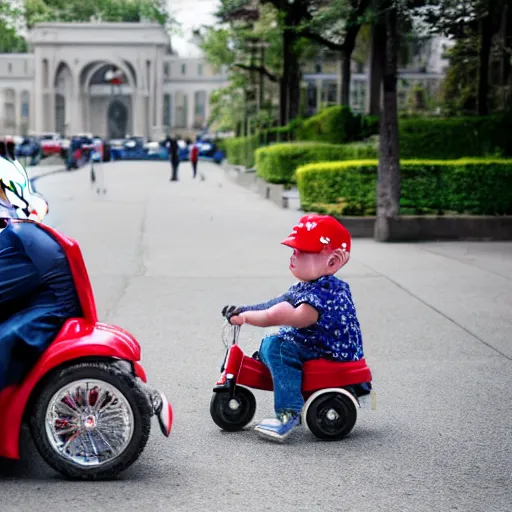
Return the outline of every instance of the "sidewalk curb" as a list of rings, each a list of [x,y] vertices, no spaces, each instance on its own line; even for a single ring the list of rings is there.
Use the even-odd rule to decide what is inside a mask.
[[[54,175],[59,173],[64,172],[67,170],[65,166],[61,167],[63,168],[59,168],[50,170],[44,172],[40,172],[33,176],[30,176],[30,174],[27,169],[27,173],[29,176],[29,180],[31,185],[33,189],[37,192],[36,185],[36,183],[39,179]]]
[[[300,210],[300,202],[298,198],[292,197],[289,190],[285,189],[284,185],[275,184],[269,183],[257,176],[255,170],[248,170],[242,166],[237,166],[223,162],[222,167],[230,180],[243,187],[256,193],[263,198],[269,200],[284,209],[290,208]]]

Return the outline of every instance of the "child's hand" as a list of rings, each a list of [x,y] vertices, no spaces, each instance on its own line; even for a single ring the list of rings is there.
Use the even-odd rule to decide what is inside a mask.
[[[229,322],[232,316],[236,316],[236,315],[240,314],[239,308],[237,306],[231,305],[226,305],[222,310],[222,316],[224,316],[228,321]]]
[[[246,319],[243,314],[241,314],[233,316],[228,320],[230,324],[240,326],[246,323]]]

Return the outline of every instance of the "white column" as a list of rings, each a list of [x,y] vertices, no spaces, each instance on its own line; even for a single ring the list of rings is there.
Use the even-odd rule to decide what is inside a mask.
[[[187,130],[192,131],[193,129],[194,122],[195,116],[195,96],[196,92],[197,91],[193,90],[189,92],[188,93],[188,109]]]
[[[31,123],[32,129],[39,135],[43,130],[43,122],[44,118],[43,103],[44,96],[43,79],[43,59],[41,53],[36,51],[35,56],[34,83],[34,87],[32,93],[32,102]]]
[[[85,133],[92,131],[90,125],[90,112],[89,95],[87,91],[86,91],[81,94],[81,105],[82,121]]]
[[[45,120],[43,120],[44,130],[54,132],[56,129],[56,90],[53,82],[50,82],[48,89],[46,104],[48,109],[48,112]],[[52,74],[50,77],[54,76]]]
[[[13,135],[20,135],[21,127],[21,119],[20,96],[20,92],[17,88],[14,91],[14,114],[15,126]]]
[[[135,77],[133,78],[134,82],[131,87],[131,133],[138,136],[141,132],[139,132],[139,126],[141,117],[140,96],[142,93],[142,88],[141,83],[143,79],[143,67],[141,64],[140,58],[137,58],[137,61],[132,63],[134,69]]]
[[[210,115],[210,106],[211,92],[210,90],[206,90],[205,93],[205,123],[208,123]]]
[[[132,129],[133,133],[131,135],[141,136],[145,136],[146,126],[146,117],[148,114],[145,109],[145,105],[146,93],[143,87],[140,84],[136,87],[134,87],[134,93],[132,101],[133,102],[134,116],[133,120]]]
[[[148,106],[146,114],[146,120],[144,134],[145,138],[150,138],[151,134],[151,129],[153,122],[154,117],[155,99],[155,70],[156,60],[149,59],[150,64],[149,77],[147,72],[145,74],[148,81],[147,87],[146,87],[148,102]],[[145,67],[147,71],[147,63]]]
[[[157,50],[155,61],[155,113],[153,134],[158,137],[162,137],[163,113],[163,65],[161,53],[158,48]]]

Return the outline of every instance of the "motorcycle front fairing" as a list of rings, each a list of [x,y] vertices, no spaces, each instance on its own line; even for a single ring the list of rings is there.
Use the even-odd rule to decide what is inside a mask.
[[[0,392],[0,456],[19,459],[19,439],[21,424],[25,415],[31,413],[30,400],[33,393],[37,393],[38,386],[43,383],[45,378],[58,368],[85,360],[90,361],[96,360],[109,361],[122,366],[132,373],[136,380],[145,391],[153,411],[157,415],[162,432],[167,436],[170,434],[173,416],[172,409],[165,396],[148,385],[145,372],[140,363],[141,352],[139,343],[131,334],[119,327],[99,322],[91,284],[79,245],[73,239],[66,237],[47,225],[37,224],[39,228],[47,232],[59,243],[66,255],[80,302],[82,313],[81,317],[68,320],[63,326],[57,337],[45,351],[32,368],[30,372],[19,385],[9,387]],[[14,223],[31,221],[21,220],[10,220]]]
[[[146,373],[140,363],[141,347],[132,335],[119,327],[98,322],[93,326],[83,319],[71,319],[66,322],[55,340],[42,355],[23,382],[0,391],[0,456],[16,459],[20,458],[19,443],[20,430],[25,415],[30,413],[30,400],[33,393],[37,393],[37,389],[47,376],[60,367],[85,360],[107,360],[119,365],[120,370],[131,372],[145,391],[153,412],[157,417],[162,431],[166,437],[170,434],[173,416],[172,409],[164,394],[150,387],[147,383]]]

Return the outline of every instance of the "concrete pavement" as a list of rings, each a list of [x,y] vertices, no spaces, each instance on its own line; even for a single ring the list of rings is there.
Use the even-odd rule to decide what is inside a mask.
[[[282,292],[294,281],[287,268],[289,249],[278,244],[301,214],[281,209],[227,179],[220,167],[200,162],[205,181],[193,180],[189,163],[180,165],[181,182],[169,183],[170,167],[166,162],[103,163],[108,194],[98,196],[90,184],[88,169],[44,177],[36,185],[51,203],[48,222],[79,241],[88,266],[102,319],[123,326],[138,338],[143,348],[143,362],[151,383],[165,391],[175,409],[175,427],[168,441],[162,437],[155,423],[150,441],[140,460],[117,481],[90,484],[63,481],[43,463],[28,443],[21,464],[0,463],[1,511],[105,511],[145,509],[167,511],[302,510],[371,512],[376,511],[510,511],[512,500],[512,400],[509,393],[512,385],[512,243],[468,243],[378,244],[369,240],[355,240],[351,261],[339,276],[350,282],[363,331],[366,358],[373,372],[377,399],[377,411],[363,410],[351,435],[341,442],[323,444],[302,430],[284,446],[264,442],[250,429],[232,435],[219,431],[209,416],[209,401],[223,355],[220,310],[224,304],[255,303]],[[241,343],[248,353],[258,348],[261,330],[243,327]],[[272,414],[272,394],[257,392],[258,408],[255,420]]]

